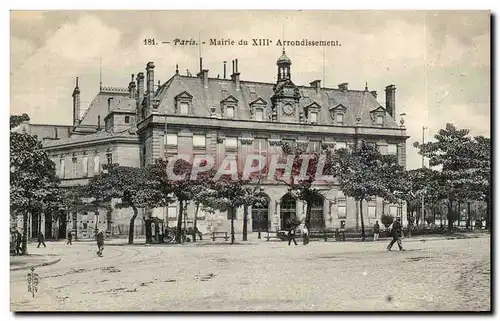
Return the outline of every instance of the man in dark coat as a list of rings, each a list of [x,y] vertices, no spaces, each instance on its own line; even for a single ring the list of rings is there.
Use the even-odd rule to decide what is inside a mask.
[[[44,242],[44,235],[41,231],[38,235],[38,244],[37,248],[39,248],[42,243],[45,248],[46,246]]]
[[[104,245],[104,232],[101,230],[100,229],[97,233],[96,237],[98,249],[97,255],[102,256],[102,253]]]
[[[402,244],[401,238],[402,226],[399,220],[400,219],[395,218],[393,222],[391,231],[392,239],[390,243],[387,248],[388,251],[391,251],[392,246],[397,242],[400,251],[404,251]]]
[[[380,226],[378,222],[378,220],[377,220],[374,226],[374,241],[378,241],[379,237],[380,230]]]
[[[294,227],[290,227],[290,228],[288,232],[288,238],[289,240],[288,245],[290,246],[293,239],[294,244],[297,245],[297,243],[295,239],[295,229]]]
[[[72,245],[72,235],[73,237],[71,229],[68,233],[68,240],[67,244]]]

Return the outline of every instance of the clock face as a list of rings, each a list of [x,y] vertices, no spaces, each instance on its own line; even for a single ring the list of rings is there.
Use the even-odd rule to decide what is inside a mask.
[[[285,106],[284,104],[283,110],[285,114],[290,115],[293,113],[293,108],[290,104],[286,104]]]

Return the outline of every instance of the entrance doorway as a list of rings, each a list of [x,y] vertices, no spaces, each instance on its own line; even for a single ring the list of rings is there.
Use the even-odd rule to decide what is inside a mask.
[[[315,230],[323,229],[325,226],[324,214],[323,207],[324,201],[323,197],[317,195],[315,196],[314,196],[312,200],[312,204],[310,214],[310,229]]]

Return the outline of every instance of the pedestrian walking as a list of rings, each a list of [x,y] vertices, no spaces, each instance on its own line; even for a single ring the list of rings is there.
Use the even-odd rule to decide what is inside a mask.
[[[44,235],[41,231],[38,235],[38,244],[37,248],[39,248],[42,243],[45,248],[46,246],[44,242]]]
[[[397,242],[400,251],[404,251],[402,244],[401,237],[402,230],[402,226],[400,222],[396,217],[392,223],[392,227],[390,232],[392,236],[392,240],[391,241],[387,248],[388,251],[391,251],[392,246]]]
[[[290,227],[290,228],[288,232],[288,238],[289,240],[288,245],[290,246],[293,239],[294,244],[297,245],[297,243],[295,239],[295,229],[294,227]]]
[[[97,233],[96,238],[97,242],[98,250],[97,252],[98,256],[102,256],[102,253],[104,245],[104,232],[101,230],[100,229]]]
[[[303,244],[306,245],[309,243],[309,232],[307,226],[304,226],[302,230],[302,232]]]
[[[21,233],[17,230],[16,231],[16,241],[15,239],[16,245],[16,255],[22,255],[22,237]]]
[[[68,234],[68,240],[67,244],[72,245],[72,240],[73,234],[72,236],[72,231],[69,231]]]
[[[380,228],[378,221],[379,220],[377,220],[374,226],[374,241],[378,241],[379,238]]]

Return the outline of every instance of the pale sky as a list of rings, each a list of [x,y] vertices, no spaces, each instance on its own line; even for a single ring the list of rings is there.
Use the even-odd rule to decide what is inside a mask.
[[[174,73],[176,62],[183,75],[188,68],[194,76],[198,70],[199,46],[177,47],[166,44],[148,47],[143,44],[144,38],[154,38],[161,41],[171,41],[176,38],[202,40],[208,42],[211,38],[235,40],[261,38],[292,40],[338,40],[342,47],[287,47],[286,51],[292,62],[292,80],[298,85],[308,85],[311,81],[325,77],[324,86],[336,88],[339,83],[349,82],[349,88],[362,90],[367,82],[370,90],[378,90],[378,101],[385,107],[385,85],[396,84],[396,114],[405,113],[408,136],[407,168],[418,168],[422,162],[412,144],[422,139],[422,126],[429,127],[426,136],[433,135],[448,122],[470,129],[472,134],[490,136],[490,14],[486,11],[287,11],[191,11],[61,11],[43,12],[12,11],[11,16],[11,114],[29,113],[33,123],[72,124],[72,93],[75,77],[79,77],[83,111],[96,95],[99,87],[99,65],[102,58],[103,86],[127,87],[131,74],[144,71],[147,61],[155,61],[155,80],[167,81]],[[269,82],[275,81],[277,59],[281,54],[281,46],[257,47],[248,46],[218,47],[205,45],[201,49],[205,67],[212,78],[223,74],[223,60],[228,61],[228,75],[231,68],[231,60],[237,58],[242,80]]]

